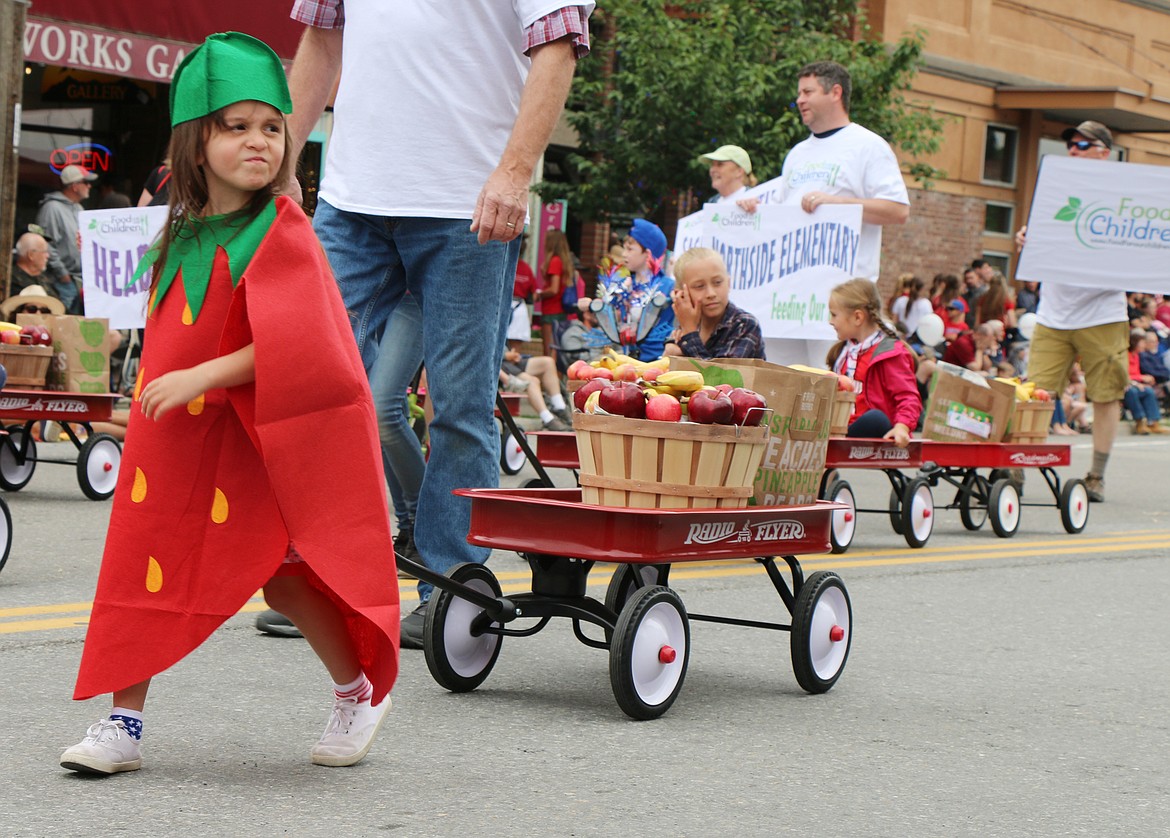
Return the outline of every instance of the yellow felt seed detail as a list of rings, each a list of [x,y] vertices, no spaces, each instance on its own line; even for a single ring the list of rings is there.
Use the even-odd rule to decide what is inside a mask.
[[[192,325],[193,321],[193,316],[189,304],[185,304],[182,314],[181,321],[184,325]]]
[[[205,403],[205,394],[201,394],[194,399],[187,403],[187,409],[190,415],[196,416],[200,415],[203,411]]]
[[[211,514],[212,521],[217,524],[223,523],[228,519],[229,509],[228,501],[225,494],[218,488],[216,487]]]
[[[142,502],[145,498],[147,494],[147,482],[144,473],[140,468],[136,468],[134,481],[132,487],[131,498],[133,502],[138,503]]]
[[[139,401],[142,385],[144,373],[144,368],[140,367],[137,376],[133,396],[133,401]]]
[[[163,584],[163,575],[161,566],[154,557],[148,557],[148,564],[146,578],[146,587],[149,592],[154,593],[159,591]]]

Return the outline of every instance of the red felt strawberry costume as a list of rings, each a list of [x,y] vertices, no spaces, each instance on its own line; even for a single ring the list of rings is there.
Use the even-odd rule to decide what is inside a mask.
[[[321,247],[300,207],[279,197],[250,222],[208,217],[192,225],[196,235],[173,249],[157,281],[149,312],[143,354],[95,600],[74,697],[79,700],[135,685],[178,662],[238,610],[279,570],[292,546],[313,583],[340,605],[377,703],[391,688],[397,675],[399,603],[379,443],[367,381],[339,295]],[[142,414],[137,395],[152,378],[241,348],[255,345],[255,383],[210,391],[154,422]]]

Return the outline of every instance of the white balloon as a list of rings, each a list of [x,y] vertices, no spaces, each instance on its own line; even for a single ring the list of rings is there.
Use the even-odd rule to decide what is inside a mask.
[[[1035,313],[1031,312],[1027,312],[1019,318],[1017,325],[1017,330],[1026,340],[1030,340],[1034,332],[1037,321],[1037,317]]]
[[[944,333],[944,322],[937,314],[931,313],[921,316],[916,332],[921,342],[928,346],[936,346],[943,341]]]

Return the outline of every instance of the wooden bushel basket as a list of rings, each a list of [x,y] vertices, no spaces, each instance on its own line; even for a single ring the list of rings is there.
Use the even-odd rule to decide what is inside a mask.
[[[53,354],[53,347],[9,344],[0,344],[0,360],[7,373],[7,384],[18,388],[35,389],[44,389],[48,370]]]
[[[1004,441],[1009,443],[1038,444],[1046,442],[1055,407],[1054,401],[1038,401],[1016,402]]]
[[[767,426],[747,427],[666,422],[577,413],[573,416],[581,471],[579,475],[583,504],[641,508],[744,508],[753,494],[753,486],[769,434]]]
[[[835,394],[831,410],[830,431],[831,436],[845,436],[848,430],[849,420],[856,402],[856,392],[837,390]]]

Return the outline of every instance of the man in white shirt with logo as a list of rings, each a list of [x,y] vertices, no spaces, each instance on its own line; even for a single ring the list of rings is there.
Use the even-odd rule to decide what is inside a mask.
[[[451,495],[454,488],[498,485],[499,438],[492,415],[532,174],[565,103],[578,58],[588,53],[588,20],[593,0],[479,0],[473,3],[411,0],[296,0],[291,17],[307,25],[289,77],[294,110],[289,119],[290,134],[299,153],[338,82],[332,131],[314,221],[352,318],[358,348],[369,371],[381,345],[396,339],[384,329],[398,302],[408,291],[422,308],[422,344],[434,419],[430,426],[431,452],[419,494],[413,533],[416,548],[429,568],[441,574],[460,562],[486,562],[489,550],[467,545],[471,501]],[[419,583],[420,606],[402,619],[402,647],[420,649],[430,584]],[[355,510],[355,515],[385,514],[385,510]]]
[[[850,120],[851,77],[845,67],[833,61],[819,61],[804,66],[798,73],[797,109],[812,134],[791,149],[783,164],[779,189],[758,199],[798,207],[810,214],[829,204],[861,204],[862,222],[854,275],[878,281],[882,226],[906,223],[910,210],[908,193],[896,158],[888,142],[880,136]],[[768,360],[777,363],[798,363],[824,366],[826,352],[834,341],[767,339],[766,348]],[[751,197],[739,203],[746,210],[754,207]]]
[[[1087,397],[1093,405],[1093,461],[1084,483],[1090,500],[1104,502],[1104,474],[1119,423],[1122,399],[1129,382],[1128,355],[1129,324],[1126,297],[1124,291],[1098,290],[1044,281],[1029,353],[1028,378],[1058,398],[1067,385],[1073,364],[1079,359],[1085,379]],[[1061,133],[1070,157],[1092,160],[1109,160],[1113,143],[1112,132],[1099,122],[1086,121]],[[1022,227],[1016,235],[1017,247],[1024,247],[1027,227]]]

